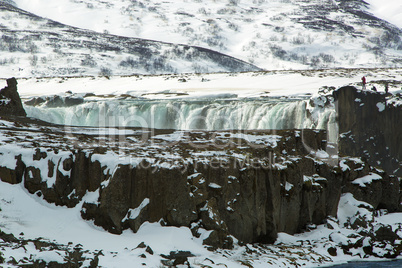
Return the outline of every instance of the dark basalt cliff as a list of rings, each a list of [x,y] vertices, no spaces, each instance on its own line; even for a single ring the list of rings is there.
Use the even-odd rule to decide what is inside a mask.
[[[343,158],[342,162],[346,169],[328,164],[320,159],[315,159],[307,149],[321,150],[325,148],[326,132],[307,130],[302,132],[293,130],[275,132],[276,142],[257,148],[244,139],[233,139],[234,133],[224,132],[216,141],[216,132],[184,133],[182,138],[173,144],[164,142],[166,135],[177,135],[174,131],[145,130],[136,130],[135,134],[124,137],[119,136],[101,137],[71,133],[67,138],[64,129],[25,121],[18,123],[18,127],[12,127],[8,124],[0,131],[7,136],[7,143],[15,142],[25,135],[29,136],[21,152],[15,152],[15,167],[1,166],[0,177],[2,181],[15,184],[21,182],[29,192],[43,198],[49,202],[70,207],[82,206],[81,214],[83,218],[89,220],[111,232],[118,234],[128,228],[136,232],[144,221],[157,222],[172,226],[189,226],[195,236],[199,236],[199,228],[213,231],[204,242],[214,248],[231,248],[233,241],[231,235],[244,242],[273,243],[279,231],[291,234],[305,230],[310,224],[324,224],[328,216],[336,217],[338,201],[342,192],[350,192],[378,208],[385,208],[391,211],[399,211],[400,192],[398,179],[378,170],[359,160]],[[368,175],[374,172],[382,178],[363,187],[353,183],[355,179]],[[249,137],[270,137],[273,133],[266,131],[243,133]],[[115,140],[127,143],[124,148],[115,149]],[[189,146],[196,143],[204,145],[202,149],[195,150]],[[137,146],[131,142],[141,136],[144,140]],[[110,162],[122,163],[110,167]],[[146,151],[149,157],[141,156]],[[123,151],[130,160],[122,156]],[[177,162],[177,155],[183,160]],[[168,160],[168,155],[175,155]],[[5,156],[11,153],[3,152]]]
[[[402,176],[402,100],[396,96],[379,92],[369,91],[362,91],[350,86],[343,87],[334,92],[337,109],[340,135],[339,144],[340,153],[344,155],[353,156],[364,157],[371,165],[380,167],[390,174]]]
[[[104,143],[101,147],[93,145],[99,142],[95,136],[70,134],[68,143],[62,149],[59,144],[66,141],[64,130],[43,126],[43,140],[32,141],[32,149],[21,155],[16,153],[14,170],[4,166],[0,168],[0,180],[13,184],[22,183],[29,192],[42,197],[49,202],[70,207],[82,204],[82,217],[89,220],[113,233],[119,233],[128,228],[136,232],[144,221],[156,222],[160,221],[168,226],[190,226],[197,237],[199,228],[213,231],[204,243],[217,247],[231,248],[232,244],[231,235],[245,242],[274,242],[278,232],[296,233],[301,231],[309,224],[322,224],[328,215],[336,216],[337,204],[341,193],[342,173],[339,167],[333,167],[310,156],[307,149],[322,150],[325,146],[326,132],[307,130],[301,135],[300,131],[261,131],[242,134],[249,138],[265,136],[275,138],[274,143],[256,147],[244,138],[238,139],[232,138],[240,133],[224,132],[218,140],[216,132],[184,133],[182,138],[173,144],[163,141],[164,136],[178,134],[168,130],[152,130],[150,135],[147,130],[136,130],[134,136],[120,137],[113,136],[101,137]],[[130,155],[130,161],[110,153],[116,150],[112,145],[116,138],[122,143],[132,141],[140,136],[144,139],[138,148],[134,143],[126,153]],[[121,163],[112,168],[102,162],[102,156]],[[24,129],[32,129],[37,134],[39,127],[20,122]],[[135,158],[145,152],[150,153],[158,147],[153,157]],[[12,128],[14,136],[9,139],[18,139],[20,128]],[[181,156],[181,161],[167,159],[164,155]],[[88,201],[86,195],[91,192],[97,197]],[[33,144],[41,144],[41,148],[35,148]],[[203,156],[194,156],[202,151]],[[199,150],[193,150],[196,143]],[[44,142],[50,138],[53,142]],[[288,149],[288,155],[282,155]]]

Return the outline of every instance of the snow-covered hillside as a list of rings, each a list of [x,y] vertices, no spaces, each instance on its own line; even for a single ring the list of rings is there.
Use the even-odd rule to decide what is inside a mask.
[[[389,1],[370,0],[366,2],[362,0],[275,0],[271,1],[261,0],[216,0],[212,1],[200,0],[164,1],[151,0],[143,1],[131,1],[119,0],[113,1],[85,0],[81,1],[65,0],[54,1],[48,0],[13,0],[18,7],[69,25],[92,30],[126,36],[205,47],[224,53],[254,64],[265,69],[324,67],[358,67],[401,66],[402,64],[401,22],[402,5],[399,0]]]
[[[129,74],[150,74],[196,72],[228,72],[251,71],[259,70],[259,68],[245,62],[209,49],[148,40],[135,38],[131,38],[95,32],[72,27],[50,20],[39,17],[33,14],[14,7],[4,2],[0,2],[0,72],[3,77],[26,77],[100,75],[105,76]]]

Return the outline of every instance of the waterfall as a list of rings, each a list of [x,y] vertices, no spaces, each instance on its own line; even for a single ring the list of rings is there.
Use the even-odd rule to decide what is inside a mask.
[[[311,106],[309,99],[208,99],[165,99],[161,100],[135,99],[124,100],[110,98],[112,99],[85,101],[81,104],[61,107],[50,107],[45,104],[38,106],[25,105],[25,110],[29,116],[53,123],[65,125],[105,127],[106,126],[121,126],[189,130],[197,129],[210,130],[247,129],[300,129],[304,128],[327,129],[335,122],[335,111],[332,104],[328,107],[320,106]]]

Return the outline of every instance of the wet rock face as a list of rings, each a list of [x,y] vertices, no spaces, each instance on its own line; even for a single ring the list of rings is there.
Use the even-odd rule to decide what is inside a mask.
[[[17,91],[17,82],[15,78],[9,78],[11,79],[7,79],[7,87],[4,88],[0,90],[0,116],[26,116],[26,113],[24,109],[19,95]]]
[[[366,158],[371,165],[378,166],[386,171],[387,173],[402,176],[402,141],[400,137],[402,136],[402,129],[401,125],[402,119],[402,111],[401,106],[396,105],[392,100],[395,96],[385,94],[381,92],[367,91],[358,90],[354,87],[349,86],[341,88],[334,92],[338,116],[340,139],[339,149],[341,154],[345,155],[362,157]]]

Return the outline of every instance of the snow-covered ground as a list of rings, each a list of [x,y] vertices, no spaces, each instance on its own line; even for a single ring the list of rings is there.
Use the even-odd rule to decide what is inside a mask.
[[[80,244],[86,249],[91,251],[102,250],[104,254],[99,265],[103,267],[140,267],[143,262],[148,267],[159,267],[161,258],[159,254],[169,255],[170,251],[180,250],[192,252],[201,257],[213,255],[202,246],[202,238],[198,239],[193,237],[189,228],[163,227],[157,223],[147,223],[142,225],[139,231],[135,234],[130,231],[126,231],[121,235],[113,235],[94,225],[90,222],[83,221],[80,214],[80,207],[70,209],[49,204],[37,196],[29,194],[21,185],[10,185],[6,183],[0,182],[1,209],[0,218],[0,229],[6,232],[12,232],[17,236],[22,232],[24,238],[31,239],[42,237],[47,240],[67,245],[70,241],[75,245]],[[40,252],[29,244],[26,250],[5,249],[1,251],[6,258],[12,255],[16,260],[34,253],[38,259],[58,261],[62,262],[64,257],[53,251]],[[145,252],[140,249],[134,250],[141,242],[145,242],[155,253],[154,255],[148,254],[146,260],[138,256]],[[217,255],[216,255],[217,259],[224,259]]]
[[[328,70],[252,72],[248,73],[195,74],[166,75],[150,76],[113,76],[108,79],[104,77],[48,78],[24,78],[18,79],[18,90],[22,98],[28,98],[34,96],[38,96],[63,94],[68,91],[78,94],[93,93],[97,95],[115,95],[128,94],[132,96],[152,99],[171,98],[206,97],[217,97],[230,94],[234,97],[269,97],[305,95],[309,94],[313,95],[318,93],[323,87],[333,87],[337,88],[346,85],[353,85],[360,86],[362,76],[367,77],[367,88],[370,89],[372,85],[376,86],[378,91],[384,91],[384,81],[402,81],[402,69],[330,69]],[[402,90],[401,85],[389,83],[389,90],[396,93]],[[185,93],[189,95],[179,95],[173,93]]]

